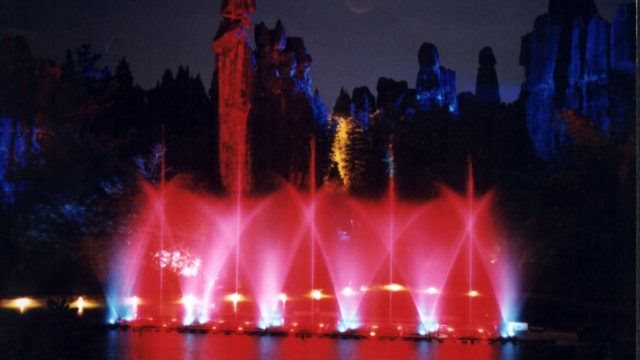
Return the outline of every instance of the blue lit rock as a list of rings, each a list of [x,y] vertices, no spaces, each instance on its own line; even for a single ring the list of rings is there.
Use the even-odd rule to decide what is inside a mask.
[[[565,95],[565,100],[564,107],[570,109],[580,109],[581,107],[583,94],[582,73],[583,66],[582,61],[581,43],[586,31],[582,19],[574,19],[572,29],[571,36],[570,59],[567,71],[567,87]]]
[[[352,100],[353,102],[353,116],[362,126],[366,130],[369,125],[369,117],[375,110],[375,98],[367,86],[358,87],[353,90]]]
[[[608,112],[609,108],[608,77],[609,66],[608,62],[609,54],[609,23],[598,16],[594,16],[589,23],[587,30],[587,40],[586,45],[584,91],[582,113],[592,120],[605,134],[609,134],[610,126],[610,121]]]
[[[532,33],[523,36],[520,63],[525,69],[526,80],[523,85],[527,123],[531,140],[538,156],[544,159],[552,159],[566,138],[566,123],[562,117],[563,110],[573,110],[597,125],[602,134],[613,140],[624,140],[629,133],[635,111],[635,4],[624,4],[619,6],[612,25],[598,15],[594,0],[550,0],[548,13],[537,18]]]
[[[543,159],[550,159],[555,153],[563,134],[553,126],[555,112],[553,100],[555,93],[554,73],[559,41],[560,29],[552,23],[550,16],[545,14],[536,19],[533,31],[523,37],[520,64],[525,67],[526,80],[524,86],[524,90],[528,94],[525,104],[525,111],[527,119],[527,126],[535,152]]]
[[[446,68],[440,65],[439,56],[436,46],[430,43],[423,43],[420,49],[418,56],[420,67],[417,78],[416,85],[416,97],[420,110],[427,111],[435,107],[448,109],[452,113],[457,114],[458,110],[456,86],[456,76],[455,71]]]

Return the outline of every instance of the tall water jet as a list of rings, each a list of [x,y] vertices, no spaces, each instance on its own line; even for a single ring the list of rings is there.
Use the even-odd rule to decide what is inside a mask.
[[[315,224],[316,198],[316,139],[313,135],[310,140],[310,161],[309,174],[310,172],[309,181],[310,205],[310,213],[309,217],[310,231],[310,289],[315,289],[315,244],[316,228]],[[310,301],[310,316],[311,324],[314,324],[314,297],[309,295]]]
[[[450,199],[458,214],[462,232],[459,236],[448,272],[442,294],[438,304],[438,318],[469,336],[483,336],[488,333],[498,334],[502,321],[500,306],[500,295],[495,289],[503,287],[499,274],[508,270],[499,233],[493,223],[494,221],[490,208],[493,192],[476,198],[473,180],[471,161],[468,168],[469,172],[465,196],[461,197],[449,191],[445,192],[444,196]]]
[[[161,125],[161,143],[162,149],[161,158],[160,181],[161,212],[160,227],[160,253],[164,253],[165,229],[165,189],[166,173],[165,175],[166,167],[166,152],[165,129],[164,122]],[[164,268],[160,267],[160,304],[159,315],[162,319],[163,314],[164,290]]]
[[[396,200],[395,177],[395,164],[393,144],[393,138],[389,140],[388,151],[388,184],[388,220],[389,224],[388,229],[389,264],[389,279],[388,286],[392,286],[394,283],[393,275],[394,257],[394,244],[396,232],[395,231],[395,218],[396,208],[395,204]],[[394,291],[389,291],[389,305],[388,320],[390,324],[392,322],[393,306],[393,295]]]

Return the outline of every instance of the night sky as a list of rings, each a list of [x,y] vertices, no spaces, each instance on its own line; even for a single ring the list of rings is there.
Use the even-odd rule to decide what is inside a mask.
[[[365,84],[375,92],[376,81],[380,75],[406,81],[413,87],[418,69],[417,52],[422,42],[428,41],[438,45],[442,65],[456,70],[458,91],[474,90],[478,51],[485,46],[493,47],[498,63],[497,67],[503,100],[513,100],[517,95],[525,73],[518,63],[521,36],[530,31],[536,16],[546,12],[548,0],[466,0],[462,1],[410,0],[257,0],[257,12],[252,16],[254,23],[265,22],[272,28],[278,18],[282,20],[289,36],[302,36],[314,60],[312,74],[315,84],[329,105],[333,104],[341,85],[349,89]],[[0,32],[25,35],[29,39],[34,54],[62,62],[66,48],[77,48],[81,43],[90,42],[96,51],[105,54],[103,63],[111,66],[124,55],[131,63],[136,81],[145,88],[153,86],[166,68],[176,69],[178,65],[187,65],[193,73],[200,73],[207,87],[211,77],[213,57],[210,46],[212,38],[218,28],[220,0],[37,0],[0,0]],[[596,0],[601,15],[608,20],[612,18],[619,0]]]

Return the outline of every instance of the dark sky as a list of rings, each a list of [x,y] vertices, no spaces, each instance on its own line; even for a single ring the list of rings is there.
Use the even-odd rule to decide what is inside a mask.
[[[315,84],[328,104],[332,105],[341,85],[349,89],[365,84],[375,92],[375,84],[379,75],[407,81],[413,87],[418,69],[417,52],[422,42],[428,41],[438,45],[442,65],[456,70],[458,91],[474,90],[477,67],[477,55],[482,46],[492,46],[498,61],[497,67],[503,100],[513,100],[517,95],[524,71],[518,64],[520,37],[531,30],[536,16],[546,12],[548,0],[261,0],[257,0],[257,12],[252,16],[255,23],[265,21],[271,28],[278,18],[282,20],[289,35],[303,37],[314,60],[312,74]],[[61,61],[66,48],[74,48],[85,42],[91,43],[98,52],[105,53],[104,64],[111,65],[124,55],[130,60],[136,80],[144,87],[153,86],[167,67],[174,69],[181,64],[189,66],[193,73],[200,73],[208,87],[213,61],[210,43],[218,25],[220,0],[0,0],[0,32],[20,33],[29,37],[35,55]],[[596,0],[601,16],[611,21],[619,0]]]

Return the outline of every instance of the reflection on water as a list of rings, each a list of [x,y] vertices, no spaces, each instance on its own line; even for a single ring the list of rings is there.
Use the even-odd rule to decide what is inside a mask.
[[[472,345],[452,342],[438,343],[417,342],[398,340],[393,341],[373,339],[365,340],[340,340],[315,338],[303,340],[292,337],[283,338],[255,337],[239,335],[181,334],[173,332],[139,333],[112,331],[107,336],[108,345],[107,359],[184,359],[188,360],[207,359],[257,359],[261,360],[282,359],[333,359],[340,360],[363,359],[386,359],[485,360],[505,360],[518,359],[523,346],[507,344],[503,346],[480,343]],[[540,358],[534,355],[526,358]]]

